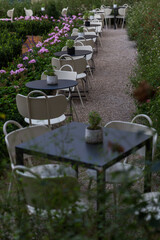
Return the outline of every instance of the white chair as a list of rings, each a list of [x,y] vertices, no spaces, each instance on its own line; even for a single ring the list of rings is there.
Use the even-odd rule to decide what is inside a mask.
[[[59,58],[60,62],[60,66],[62,67],[63,65],[68,64],[72,66],[74,72],[77,72],[77,78],[75,79],[80,80],[81,80],[82,85],[85,96],[87,99],[86,88],[88,88],[88,84],[86,70],[87,62],[85,58],[83,57],[74,59],[73,57],[67,54],[65,54],[63,55]]]
[[[15,146],[28,141],[34,138],[43,134],[44,134],[51,130],[45,126],[41,125],[35,126],[31,126],[23,128],[22,127],[20,124],[14,121],[10,120],[5,123],[3,127],[4,133],[6,133],[5,140],[9,155],[10,159],[12,174],[12,176],[14,176],[13,172],[16,164],[16,157]],[[41,176],[41,177],[50,175],[54,176],[55,170],[55,168],[61,170],[61,166],[56,164],[43,164],[45,165],[40,165],[29,168],[35,173]],[[11,124],[14,123],[14,125],[19,126],[19,129],[18,129],[7,134],[7,133],[6,129],[9,124]],[[73,176],[76,176],[76,172],[72,169],[73,168],[67,167],[67,170],[69,170]],[[12,185],[12,180],[9,185],[8,193],[9,192],[10,192]],[[29,160],[27,159],[29,156],[25,154],[24,157],[24,159]],[[66,168],[65,164],[64,166],[63,164],[64,168]]]
[[[115,203],[117,203],[116,194],[117,183],[118,184],[123,182],[125,178],[126,181],[124,173],[126,173],[128,178],[128,180],[134,181],[139,179],[143,177],[143,172],[144,168],[141,168],[132,164],[127,163],[127,158],[123,161],[125,162],[120,162],[115,164],[107,169],[106,168],[105,177],[105,182],[113,184],[114,188],[114,196]],[[127,131],[130,132],[137,132],[137,134],[146,133],[144,134],[153,136],[152,155],[152,159],[153,161],[157,140],[157,133],[155,129],[147,126],[145,125],[135,123],[133,122],[139,118],[144,118],[149,122],[149,126],[152,122],[150,118],[147,115],[141,114],[133,118],[131,122],[115,121],[110,122],[105,125],[105,127],[110,128]],[[89,186],[89,188],[92,180],[97,178],[95,170],[87,169],[87,173],[91,179]],[[137,152],[140,156],[144,156],[144,148]],[[120,173],[118,174],[115,176],[116,173]]]
[[[121,28],[125,27],[124,26],[124,24],[126,17],[127,7],[123,8],[119,8],[118,11],[118,15],[116,17],[117,19],[122,20],[122,24]]]
[[[22,166],[15,166],[14,171],[18,184],[20,190],[22,190],[26,204],[27,209],[29,214],[34,214],[44,218],[51,216],[52,218],[57,217],[61,218],[62,214],[71,214],[74,208],[74,215],[78,210],[78,213],[84,213],[87,209],[86,203],[80,197],[80,187],[76,177],[75,172],[73,169],[65,167],[65,168],[61,166],[61,170],[58,165],[54,165],[54,168],[52,168],[52,172],[42,174],[26,167]]]
[[[55,70],[55,73],[58,77],[58,79],[65,79],[70,80],[77,81],[77,72],[74,72],[72,66],[67,64],[65,65],[63,65],[59,70]],[[78,93],[78,95],[80,99],[82,105],[84,108],[84,104],[79,90],[78,84],[76,87],[72,88],[72,92],[73,91],[76,89]],[[60,89],[65,92],[67,92],[65,91],[69,92],[69,89]],[[69,72],[68,70],[67,72],[68,68],[70,68]],[[69,97],[71,97],[70,94]]]
[[[40,124],[49,126],[51,128],[54,124],[58,124],[65,121],[66,119],[65,113],[67,106],[67,100],[65,96],[63,95],[49,96],[49,97],[44,93],[42,91],[34,90],[27,95],[29,96],[20,95],[22,94],[17,94],[16,98],[16,102],[19,113],[24,117],[25,122],[26,122],[31,125]],[[42,96],[39,97],[32,97],[30,96],[34,94],[38,94]]]
[[[90,62],[91,60],[93,63],[93,50],[92,46],[87,45],[85,46],[75,46],[75,49],[78,50],[86,50],[91,51],[91,54],[87,54],[85,57],[87,62],[87,66],[86,67],[89,71],[92,78],[93,80],[93,74],[91,69]],[[91,88],[92,87],[91,84],[90,80],[89,83]]]
[[[12,9],[7,11],[7,16],[10,17],[11,22],[13,22],[13,20],[14,8]]]
[[[112,11],[112,9],[110,8],[105,8],[104,10],[105,14],[105,18],[106,26],[109,28],[111,25],[111,19],[115,18],[114,17],[114,15],[111,15]]]
[[[28,9],[24,8],[25,14],[25,15],[30,17],[33,16],[33,12],[32,9]]]
[[[61,14],[63,17],[67,16],[68,6],[67,8],[63,8],[61,12]]]

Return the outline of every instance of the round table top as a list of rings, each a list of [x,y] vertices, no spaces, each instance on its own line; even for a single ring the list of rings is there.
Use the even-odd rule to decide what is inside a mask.
[[[97,27],[102,25],[98,23],[97,24],[95,23],[92,23],[91,21],[90,26],[88,26],[82,25],[85,27]]]
[[[59,78],[58,83],[59,84],[53,85],[48,85],[46,80],[37,80],[31,81],[27,83],[26,84],[25,86],[32,89],[43,90],[53,90],[64,89],[76,86],[78,84],[77,81],[71,80],[60,80]]]
[[[95,35],[84,35],[84,37],[82,37],[82,39],[83,41],[83,38],[88,39],[92,39],[98,37]],[[75,40],[78,36],[79,35],[74,35],[76,36],[68,36],[67,39],[71,39]],[[89,26],[87,27],[91,27],[93,26]],[[79,38],[80,40],[80,37]]]
[[[91,51],[87,50],[75,50],[75,54],[73,55],[70,56],[85,56],[92,53]],[[59,57],[65,54],[70,55],[66,52],[68,51],[61,51],[59,52],[55,52],[54,55],[58,57]]]

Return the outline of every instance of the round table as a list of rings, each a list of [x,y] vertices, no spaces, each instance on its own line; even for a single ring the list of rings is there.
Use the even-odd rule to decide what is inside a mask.
[[[62,79],[64,80],[59,79],[58,82],[58,84],[54,85],[48,85],[46,80],[37,80],[31,81],[25,84],[25,86],[32,89],[41,90],[56,90],[65,89],[69,88],[70,96],[73,96],[71,94],[71,88],[76,86],[78,84],[77,81],[69,80]],[[73,119],[72,108],[72,101],[71,97],[69,98],[70,106],[70,112],[69,116],[72,116],[72,120]]]
[[[84,38],[83,38],[82,36],[82,40],[85,38],[86,39],[92,39],[98,37],[95,35],[84,35]],[[67,39],[71,39],[75,40],[78,36],[78,35],[74,36],[68,36]],[[89,26],[87,27],[93,27],[91,26],[93,25]],[[77,38],[80,39],[80,38],[81,37]],[[86,26],[85,25],[85,27],[86,27]]]
[[[33,81],[27,82],[25,86],[32,89],[43,90],[58,90],[62,89],[71,88],[77,85],[78,83],[76,81],[70,80],[58,80],[58,84],[54,85],[48,85],[46,80],[35,80]]]
[[[70,56],[85,56],[92,53],[91,51],[85,50],[75,50],[75,54],[73,55]],[[65,54],[68,54],[67,51],[62,51],[58,52],[55,52],[54,55],[58,57],[59,57]]]

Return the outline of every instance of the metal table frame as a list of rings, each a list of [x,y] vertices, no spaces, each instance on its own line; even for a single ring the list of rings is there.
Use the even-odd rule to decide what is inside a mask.
[[[106,192],[105,191],[105,170],[116,163],[120,161],[132,153],[133,151],[138,149],[146,145],[145,163],[145,167],[149,169],[149,163],[151,163],[152,155],[152,137],[144,134],[139,134],[131,132],[121,131],[116,129],[108,128],[104,128],[103,143],[101,144],[89,144],[85,143],[85,132],[86,124],[73,122],[49,132],[30,141],[16,146],[16,164],[23,165],[23,153],[37,155],[56,161],[65,162],[72,164],[76,166],[82,166],[86,168],[91,168],[97,170],[97,208],[98,218],[100,221],[105,223],[105,212],[101,210],[103,209],[102,206],[105,206],[105,200],[102,193]],[[148,192],[151,191],[151,172],[148,170],[144,177],[144,192]],[[108,143],[109,141],[120,143],[124,150],[123,152],[118,152],[112,151],[109,147]],[[36,150],[33,146],[37,146]]]

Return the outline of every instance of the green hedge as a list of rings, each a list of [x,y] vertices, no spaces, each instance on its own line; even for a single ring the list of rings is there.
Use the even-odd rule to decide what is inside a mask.
[[[135,40],[137,44],[138,56],[137,60],[139,65],[135,69],[135,71],[131,79],[134,88],[137,88],[139,84],[143,81],[148,82],[156,92],[156,93],[153,97],[149,97],[146,101],[140,102],[136,101],[137,108],[137,112],[145,113],[149,115],[152,119],[155,127],[160,134],[160,109],[159,111],[160,95],[159,89],[160,83],[160,24],[159,26],[160,18],[159,12],[160,4],[159,0],[145,0],[135,4],[131,9],[128,14],[127,22],[128,32],[130,39]]]
[[[7,67],[9,62],[13,60],[13,58],[18,56],[21,52],[22,46],[22,39],[20,39],[18,34],[14,33],[10,33],[6,30],[4,30],[4,31],[0,33],[0,68],[5,67],[3,66]]]

